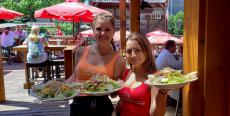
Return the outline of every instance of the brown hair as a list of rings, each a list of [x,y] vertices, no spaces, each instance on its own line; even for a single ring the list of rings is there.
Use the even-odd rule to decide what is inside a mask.
[[[107,21],[109,21],[112,25],[115,30],[115,19],[113,15],[112,14],[101,12],[103,13],[99,13],[94,17],[93,22],[93,26],[92,24],[93,29],[94,29],[96,21],[99,19]],[[115,46],[114,41],[112,38],[111,43],[112,45],[114,50],[116,51],[116,47]]]
[[[165,43],[165,49],[169,49],[173,47],[176,43],[174,40],[167,40]]]
[[[145,69],[148,74],[154,73],[157,69],[156,70],[155,59],[152,54],[152,49],[149,41],[148,40],[143,34],[139,33],[131,33],[130,36],[127,37],[126,42],[129,40],[133,40],[137,41],[139,45],[140,45],[142,50],[144,53],[145,57],[145,61],[143,65],[144,65]]]

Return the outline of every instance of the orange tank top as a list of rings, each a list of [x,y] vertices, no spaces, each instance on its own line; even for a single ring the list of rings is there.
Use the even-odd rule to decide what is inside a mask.
[[[114,73],[114,66],[115,62],[119,55],[118,53],[115,55],[114,56],[111,61],[110,61],[106,64],[102,66],[96,66],[88,63],[87,60],[87,55],[88,57],[89,50],[91,46],[87,46],[84,50],[82,55],[77,65],[75,70],[76,72],[76,81],[84,81],[89,80],[92,76],[97,74],[98,73],[100,74],[109,76],[112,80],[113,79]]]

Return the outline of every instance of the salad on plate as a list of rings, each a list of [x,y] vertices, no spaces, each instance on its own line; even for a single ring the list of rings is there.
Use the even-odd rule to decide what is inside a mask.
[[[180,88],[186,85],[187,84],[192,82],[198,79],[197,74],[197,72],[193,72],[185,75],[186,74],[182,74],[180,70],[175,70],[170,68],[166,68],[163,70],[161,70],[157,73],[152,75],[148,75],[149,79],[144,83],[146,83],[150,85],[152,85],[162,89],[175,89]]]

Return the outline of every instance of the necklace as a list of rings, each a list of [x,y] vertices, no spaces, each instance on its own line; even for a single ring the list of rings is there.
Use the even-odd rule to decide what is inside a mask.
[[[101,56],[105,56],[108,55],[113,54],[113,51],[109,50],[105,51],[107,52],[101,53],[100,51],[98,47],[98,46],[95,45],[94,48],[94,53]]]

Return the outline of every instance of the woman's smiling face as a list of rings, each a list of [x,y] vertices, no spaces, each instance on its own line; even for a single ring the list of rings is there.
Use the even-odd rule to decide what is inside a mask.
[[[128,62],[132,67],[133,68],[137,68],[142,66],[142,65],[145,61],[145,56],[143,51],[141,47],[137,41],[135,40],[127,40],[126,45],[126,57]]]
[[[113,25],[108,20],[98,19],[96,20],[98,21],[96,21],[93,29],[96,41],[99,44],[110,44],[112,39],[113,39],[113,36],[115,31]]]

